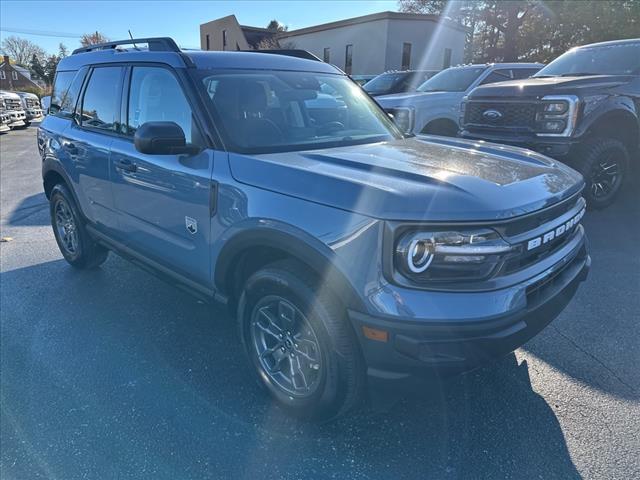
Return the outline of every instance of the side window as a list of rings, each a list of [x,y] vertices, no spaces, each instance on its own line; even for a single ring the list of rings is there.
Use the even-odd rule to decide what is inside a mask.
[[[81,89],[83,81],[87,71],[85,67],[77,72],[59,72],[56,78],[49,113],[62,118],[73,118],[76,105]],[[68,82],[69,75],[71,79],[70,85]],[[60,83],[60,92],[57,90]]]
[[[500,82],[507,81],[512,79],[511,74],[511,70],[507,69],[498,69],[490,73],[480,84],[483,85],[487,84]]]
[[[539,69],[535,68],[536,69],[526,68],[518,68],[512,70],[513,74],[513,79],[523,79],[531,77],[533,75],[539,71]]]
[[[60,117],[59,113],[62,108],[63,102],[71,83],[77,72],[75,71],[60,71],[56,73],[51,99],[50,108],[49,113]]]
[[[94,69],[89,79],[83,98],[80,122],[82,126],[101,130],[116,131],[117,113],[119,110],[119,101],[120,83],[122,72],[122,67],[100,67]]]
[[[183,129],[187,143],[200,143],[195,139],[199,138],[193,124],[193,116],[191,108],[183,91],[175,76],[168,69],[157,67],[134,67],[132,71],[128,104],[127,129],[129,135],[134,135],[138,127],[147,122],[154,121],[166,121],[175,122]],[[217,83],[213,87],[214,95],[217,88]]]

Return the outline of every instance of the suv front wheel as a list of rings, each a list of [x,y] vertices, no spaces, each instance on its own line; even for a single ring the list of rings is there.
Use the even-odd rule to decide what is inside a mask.
[[[60,184],[53,187],[50,196],[50,211],[52,227],[57,244],[66,261],[76,268],[84,269],[95,268],[104,262],[108,255],[108,250],[97,244],[90,236],[86,229],[81,215],[72,196],[64,185]]]
[[[241,340],[258,379],[280,406],[295,416],[322,421],[331,420],[349,411],[361,400],[364,387],[364,366],[357,342],[340,302],[306,268],[293,261],[282,261],[266,267],[252,275],[246,283],[239,302],[238,315]]]
[[[620,140],[608,138],[595,138],[586,142],[579,150],[578,169],[585,179],[586,185],[584,193],[589,209],[600,209],[610,205],[618,194],[625,180],[629,162],[629,155],[625,146]]]

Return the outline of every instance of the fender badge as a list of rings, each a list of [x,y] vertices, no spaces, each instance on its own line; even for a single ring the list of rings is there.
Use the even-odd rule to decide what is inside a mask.
[[[197,221],[193,218],[186,216],[185,217],[185,222],[186,228],[190,234],[196,234],[198,230]]]

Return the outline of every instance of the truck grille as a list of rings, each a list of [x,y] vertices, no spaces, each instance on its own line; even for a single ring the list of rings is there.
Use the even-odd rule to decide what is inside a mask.
[[[507,127],[511,129],[533,129],[536,113],[536,104],[532,103],[502,102],[504,103],[496,102],[491,103],[481,102],[470,102],[466,105],[464,121],[465,125],[470,124],[487,128],[502,128]],[[493,116],[486,112],[498,112]]]
[[[27,98],[25,101],[27,108],[40,108],[40,106],[38,100],[35,99]]]
[[[14,99],[4,99],[4,101],[6,109],[11,110],[22,110],[21,104],[20,100]]]

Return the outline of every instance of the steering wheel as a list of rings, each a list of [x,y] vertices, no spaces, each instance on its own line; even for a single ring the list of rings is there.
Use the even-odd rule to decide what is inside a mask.
[[[332,121],[321,125],[317,127],[318,129],[318,134],[322,135],[330,133],[334,131],[340,130],[346,128],[344,124],[338,121]]]

